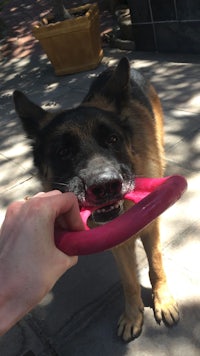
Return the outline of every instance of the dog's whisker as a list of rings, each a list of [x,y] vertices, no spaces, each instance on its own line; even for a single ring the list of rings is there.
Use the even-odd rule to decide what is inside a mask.
[[[61,186],[65,186],[65,187],[69,184],[65,183],[57,182],[53,181],[52,184],[53,184]]]

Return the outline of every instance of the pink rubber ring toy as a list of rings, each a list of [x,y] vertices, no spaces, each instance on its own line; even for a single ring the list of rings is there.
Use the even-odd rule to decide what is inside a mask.
[[[86,255],[104,251],[122,243],[133,235],[137,233],[171,206],[178,200],[187,188],[187,182],[185,178],[179,175],[175,175],[170,177],[160,178],[135,178],[135,187],[133,191],[125,195],[124,199],[132,200],[136,204],[127,211],[113,220],[103,225],[90,230],[87,225],[87,220],[91,213],[91,210],[82,210],[80,213],[86,230],[73,232],[61,230],[55,230],[55,242],[57,247],[66,254],[71,256],[76,255]]]

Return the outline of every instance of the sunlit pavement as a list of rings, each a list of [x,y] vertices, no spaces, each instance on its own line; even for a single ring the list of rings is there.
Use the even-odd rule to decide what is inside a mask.
[[[129,58],[132,66],[139,68],[151,79],[158,91],[163,104],[165,116],[165,134],[167,165],[166,175],[179,173],[188,179],[188,190],[179,202],[162,215],[162,235],[163,257],[170,287],[180,305],[181,321],[175,328],[169,329],[162,325],[156,325],[151,307],[151,295],[147,263],[139,240],[137,247],[138,251],[139,271],[145,306],[145,320],[142,334],[138,339],[126,344],[116,337],[116,322],[123,309],[123,296],[117,270],[111,253],[107,252],[80,258],[78,265],[65,274],[38,307],[29,314],[0,340],[0,355],[5,356],[31,355],[42,356],[84,356],[122,356],[152,355],[165,356],[195,356],[200,354],[200,213],[199,205],[200,199],[200,84],[199,80],[200,66],[200,56],[140,53],[106,49],[102,64],[96,70],[60,77],[56,77],[52,68],[45,56],[30,55],[29,57],[7,61],[1,64],[0,81],[0,118],[1,122],[0,151],[0,220],[2,221],[8,204],[13,201],[35,193],[41,190],[32,161],[29,145],[14,110],[12,95],[14,89],[22,90],[34,101],[41,105],[47,110],[53,110],[72,107],[80,103],[94,77],[109,65],[117,62],[124,54]]]

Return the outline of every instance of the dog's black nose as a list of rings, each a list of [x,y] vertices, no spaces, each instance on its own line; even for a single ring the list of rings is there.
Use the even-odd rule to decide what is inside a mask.
[[[97,204],[106,201],[118,199],[121,197],[122,184],[122,180],[120,179],[113,179],[105,181],[107,180],[102,181],[99,183],[94,184],[89,187],[88,188],[86,192],[88,201],[93,202]]]

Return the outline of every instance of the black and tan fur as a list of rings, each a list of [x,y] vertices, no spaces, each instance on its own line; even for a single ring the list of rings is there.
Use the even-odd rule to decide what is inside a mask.
[[[162,111],[159,99],[153,87],[141,74],[134,70],[130,70],[127,58],[122,58],[117,66],[106,70],[93,82],[85,98],[79,107],[56,114],[48,113],[30,101],[21,92],[15,91],[14,96],[15,106],[27,135],[32,141],[34,161],[45,190],[58,189],[62,191],[73,191],[77,196],[80,206],[106,206],[105,210],[94,213],[92,224],[105,223],[130,207],[128,201],[122,201],[123,194],[133,188],[135,176],[150,177],[159,177],[163,176],[164,164]],[[127,242],[112,249],[121,276],[125,297],[125,310],[120,318],[118,326],[118,334],[126,341],[138,337],[142,330],[144,305],[141,298],[140,287],[137,277],[135,251],[135,235]],[[142,231],[140,235],[149,263],[149,273],[152,289],[155,319],[159,324],[162,320],[168,327],[176,324],[179,318],[178,308],[168,289],[162,262],[158,218]]]

